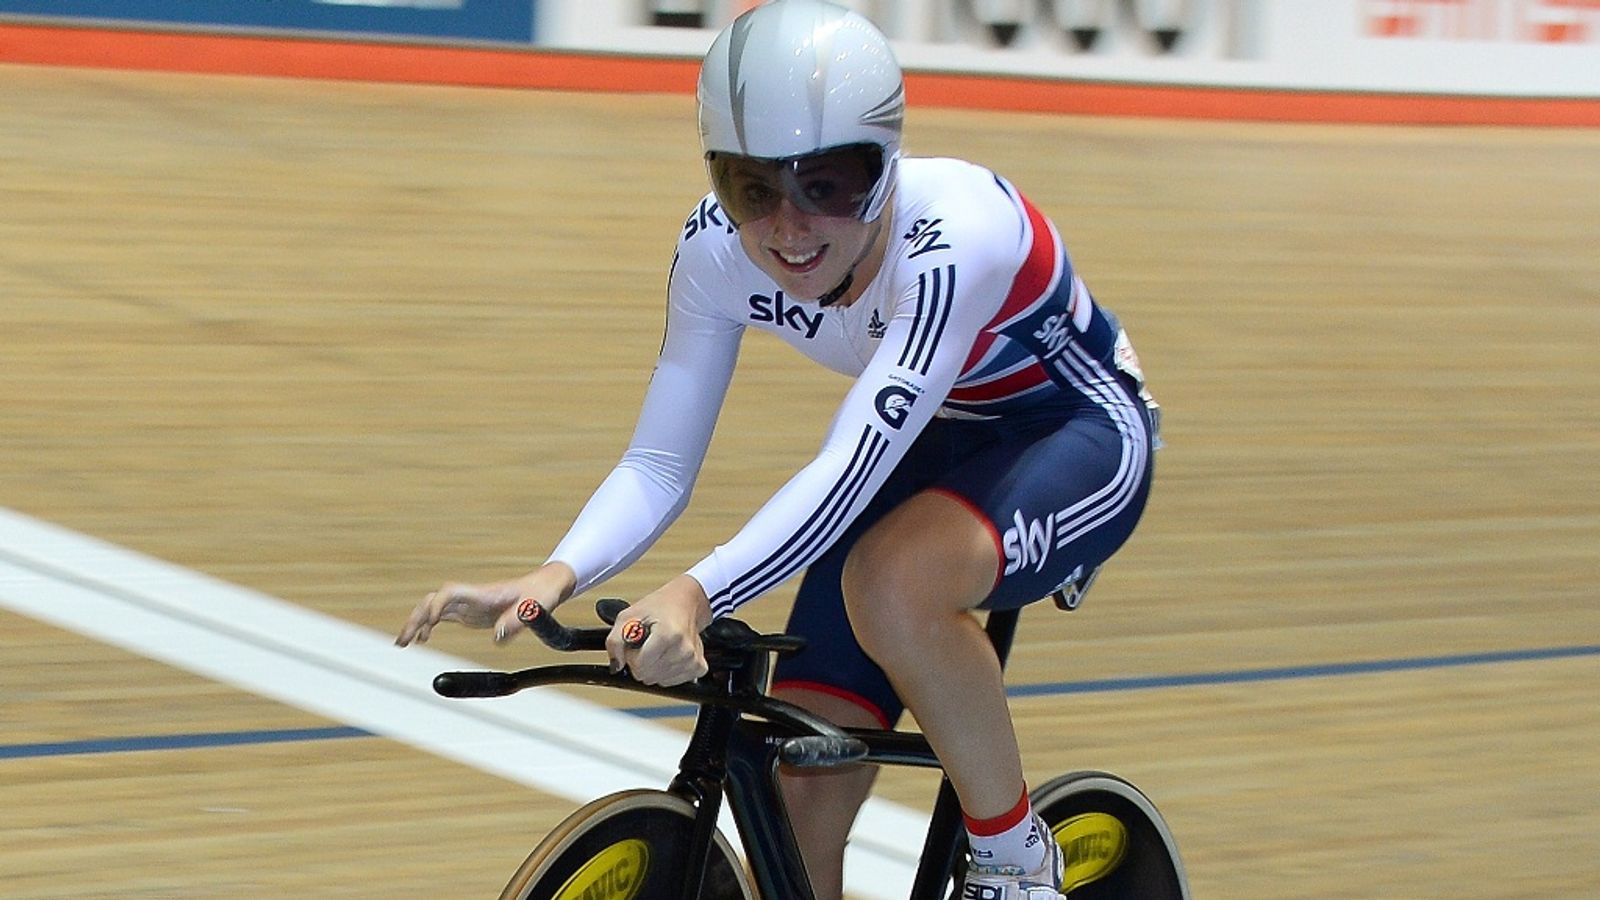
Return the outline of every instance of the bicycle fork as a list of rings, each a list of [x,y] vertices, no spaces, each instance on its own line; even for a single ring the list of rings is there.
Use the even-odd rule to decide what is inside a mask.
[[[737,728],[742,715],[734,708],[708,703],[701,708],[691,737],[669,790],[694,805],[696,810],[681,898],[699,898],[724,795],[750,856],[762,863],[746,867],[761,897],[791,900],[812,900],[814,895],[797,842],[787,826],[787,812],[778,784],[779,749],[785,737],[767,728]],[[738,674],[731,673],[722,688],[731,695],[765,676],[759,669]]]
[[[716,748],[726,747],[731,742],[737,714],[720,706],[705,706],[697,717],[693,733],[668,790],[691,803],[696,809],[680,898],[700,898],[721,807],[723,779],[726,773]]]

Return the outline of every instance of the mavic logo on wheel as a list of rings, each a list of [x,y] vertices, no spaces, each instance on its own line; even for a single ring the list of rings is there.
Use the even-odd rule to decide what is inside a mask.
[[[574,873],[554,894],[552,900],[634,900],[644,883],[649,863],[649,848],[645,841],[638,839],[628,839],[608,847],[592,858]]]
[[[1129,840],[1127,829],[1119,819],[1106,813],[1092,812],[1075,816],[1053,829],[1053,834],[1063,853],[1065,869],[1062,891],[1066,893],[1107,876],[1119,866],[1127,851]]]

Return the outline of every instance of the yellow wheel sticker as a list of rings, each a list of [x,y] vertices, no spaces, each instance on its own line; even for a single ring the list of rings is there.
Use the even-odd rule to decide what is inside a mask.
[[[1128,848],[1128,833],[1126,827],[1115,817],[1106,813],[1092,812],[1072,817],[1051,830],[1063,854],[1065,869],[1062,889],[1065,893],[1107,876],[1122,862]]]
[[[607,848],[592,858],[570,877],[554,895],[553,900],[633,900],[644,883],[649,863],[649,847],[644,841],[636,838],[622,841]]]

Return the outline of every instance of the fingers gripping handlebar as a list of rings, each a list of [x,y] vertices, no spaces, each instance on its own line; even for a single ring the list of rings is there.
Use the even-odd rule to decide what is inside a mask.
[[[782,634],[760,634],[741,621],[725,618],[716,620],[701,633],[706,652],[713,665],[763,652],[794,652],[804,647],[804,638]],[[554,615],[531,599],[520,601],[517,616],[547,647],[564,652],[604,650],[609,628],[569,627],[560,623]],[[454,698],[480,698],[510,695],[527,684],[508,672],[445,672],[434,679],[434,690],[442,696]],[[611,626],[630,605],[622,599],[606,598],[595,603],[599,619]],[[626,643],[634,647],[641,646],[650,633],[648,625],[636,620],[626,625],[637,626],[637,633],[628,635]]]
[[[713,621],[701,634],[708,655],[744,655],[754,652],[794,652],[804,648],[804,638],[783,634],[761,634],[739,620],[723,618]],[[518,618],[548,646],[559,651],[604,650],[608,628],[570,628],[560,624],[550,612],[531,600],[522,600],[518,610]],[[613,625],[629,605],[625,600],[607,597],[596,602],[597,615],[608,625]],[[641,646],[649,635],[649,624],[635,620],[625,624],[625,643],[631,647]]]

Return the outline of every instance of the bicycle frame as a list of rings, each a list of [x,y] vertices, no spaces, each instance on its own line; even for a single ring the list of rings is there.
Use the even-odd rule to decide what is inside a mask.
[[[677,773],[666,790],[687,800],[696,810],[681,898],[698,898],[722,803],[725,798],[737,825],[755,886],[763,898],[815,900],[779,787],[779,768],[791,739],[824,736],[804,762],[822,766],[853,762],[876,765],[942,768],[922,734],[888,729],[839,729],[809,712],[764,693],[772,654],[750,655],[751,665],[716,670],[696,681],[670,687],[650,686],[600,665],[551,665],[510,673],[445,673],[435,682],[438,691],[449,696],[490,696],[542,685],[585,684],[651,694],[694,704],[700,709]],[[961,849],[962,821],[954,790],[947,777],[942,777],[909,900],[944,900]],[[1019,616],[1016,610],[989,613],[985,631],[1004,667]],[[449,682],[473,676],[473,684]],[[830,735],[851,739],[843,743]]]

